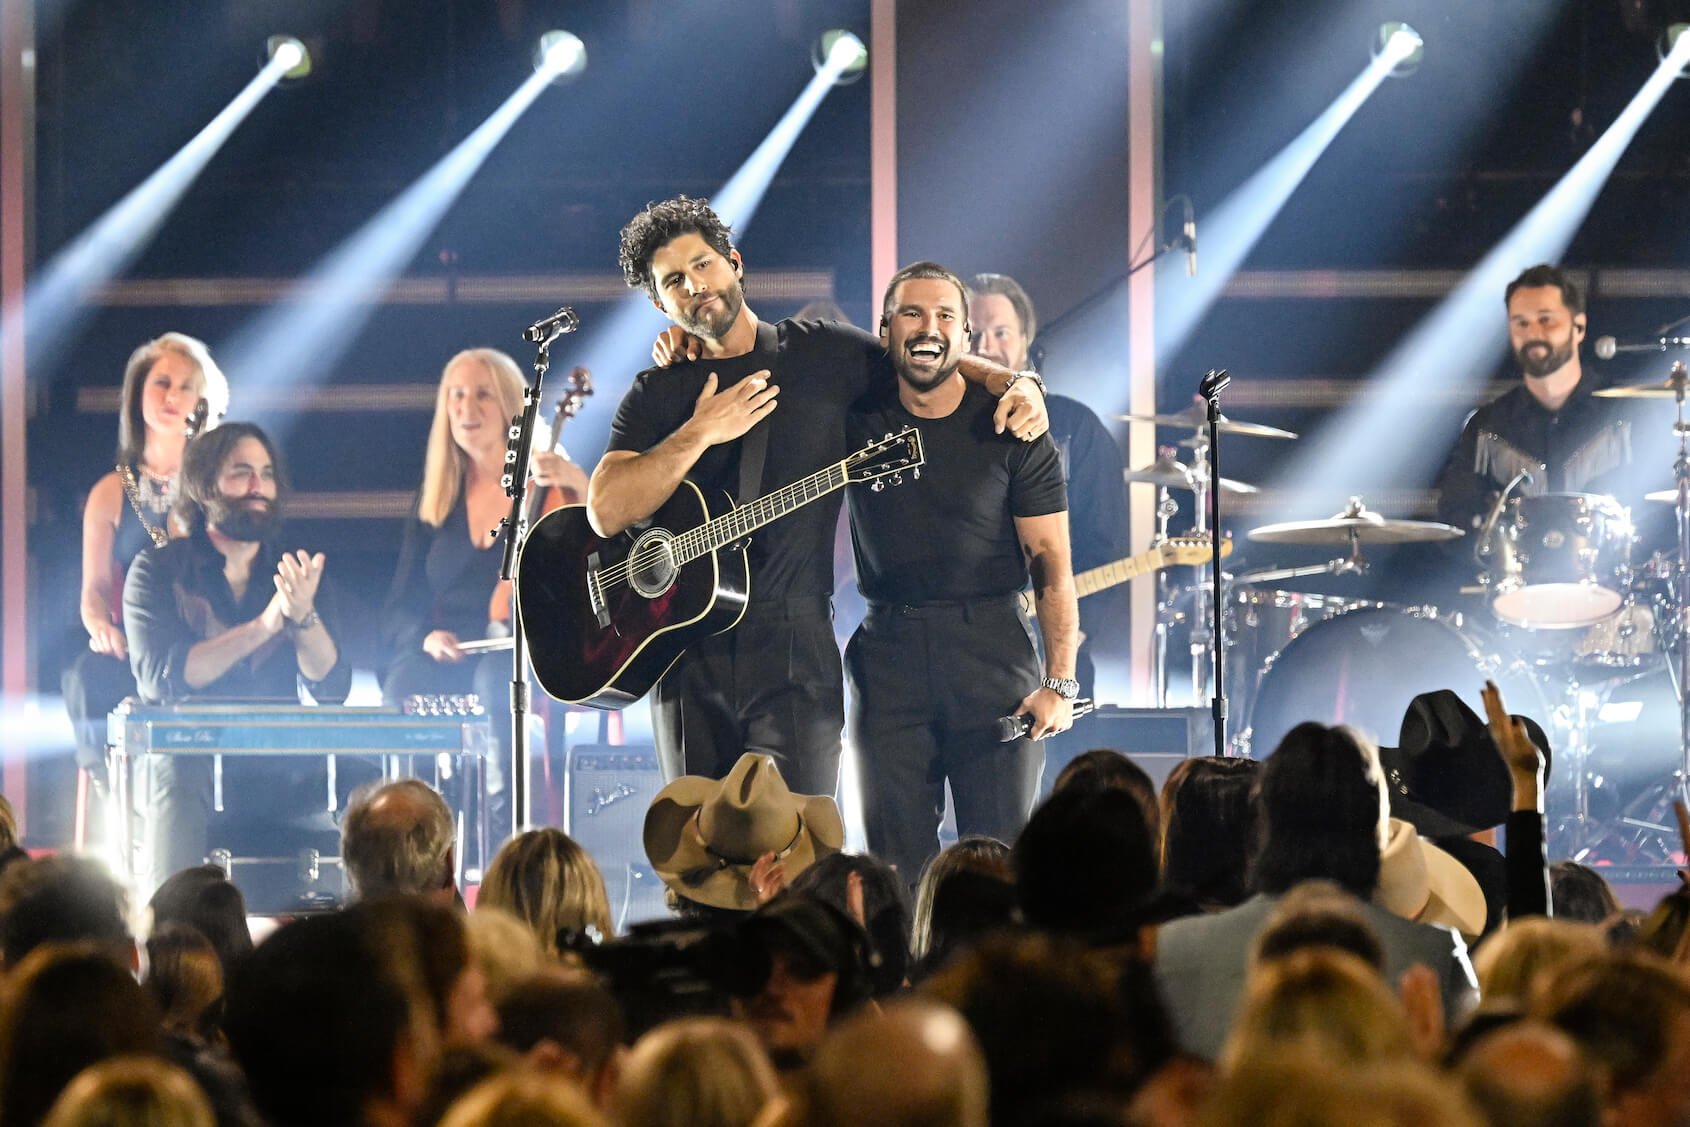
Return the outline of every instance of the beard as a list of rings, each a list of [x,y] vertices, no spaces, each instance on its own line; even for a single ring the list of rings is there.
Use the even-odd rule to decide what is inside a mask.
[[[1542,340],[1529,341],[1515,351],[1515,360],[1526,377],[1545,378],[1571,361],[1575,350],[1574,330],[1570,327],[1565,341],[1558,346],[1553,342]]]
[[[937,365],[933,367],[918,367],[907,351],[910,344],[918,341],[908,341],[893,357],[894,367],[900,379],[917,393],[925,393],[941,385],[956,372],[960,362],[960,356],[952,356],[947,342],[939,342],[946,351],[940,355]],[[921,341],[931,338],[916,338]]]
[[[275,530],[279,522],[276,503],[267,499],[262,510],[249,506],[247,499],[222,498],[208,503],[206,507],[207,523],[222,535],[239,542],[258,542],[267,539]]]
[[[676,315],[677,323],[690,334],[704,339],[719,340],[731,329],[743,306],[743,288],[736,278],[731,286],[712,295],[719,299],[718,305],[701,313],[681,312]]]

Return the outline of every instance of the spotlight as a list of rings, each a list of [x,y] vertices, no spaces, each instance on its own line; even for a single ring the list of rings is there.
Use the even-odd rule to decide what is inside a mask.
[[[860,37],[847,29],[835,28],[823,32],[813,46],[811,56],[812,65],[818,73],[832,73],[834,85],[845,85],[860,79],[866,69],[867,49]]]
[[[312,69],[311,55],[304,43],[296,37],[285,35],[273,35],[266,40],[266,60],[281,68],[280,80],[297,80],[308,76]]]
[[[567,31],[551,29],[540,36],[534,54],[534,68],[537,73],[549,73],[555,80],[578,75],[585,67],[587,59],[585,45],[579,37]]]
[[[1373,58],[1390,64],[1390,75],[1397,78],[1415,73],[1424,58],[1424,42],[1419,33],[1406,23],[1399,21],[1389,21],[1380,25],[1374,39],[1371,52]]]
[[[1667,26],[1656,42],[1657,55],[1663,62],[1683,45],[1686,33],[1690,31],[1690,23],[1679,22]],[[1690,70],[1680,70],[1678,78],[1690,77]]]

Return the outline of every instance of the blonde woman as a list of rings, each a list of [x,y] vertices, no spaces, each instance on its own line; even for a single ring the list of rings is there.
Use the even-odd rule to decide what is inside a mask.
[[[459,644],[487,636],[503,546],[492,535],[510,506],[502,484],[509,422],[522,408],[524,378],[513,359],[501,351],[479,347],[458,353],[448,362],[441,377],[416,508],[406,525],[399,560],[384,612],[384,632],[391,660],[382,682],[385,702],[396,705],[412,694],[477,693],[486,707],[502,752],[507,752],[510,733],[509,691],[512,663],[508,652],[467,655]],[[586,473],[558,453],[537,450],[532,457],[533,487],[557,486],[585,493]],[[503,787],[497,771],[509,755],[490,758],[489,789]]]
[[[615,1108],[623,1127],[747,1127],[768,1122],[785,1103],[777,1076],[761,1044],[745,1026],[722,1018],[698,1017],[675,1020],[658,1026],[639,1039],[624,1061],[616,1089]]]
[[[1218,1061],[1223,1072],[1231,1072],[1248,1063],[1278,1059],[1289,1053],[1305,1051],[1329,1063],[1357,1065],[1418,1058],[1409,1016],[1376,971],[1351,954],[1331,948],[1311,947],[1268,962],[1257,968],[1247,985],[1245,999]]]
[[[64,671],[61,688],[76,736],[78,765],[99,775],[104,759],[106,717],[113,706],[136,691],[122,624],[122,582],[129,564],[142,549],[186,532],[172,517],[179,490],[179,473],[190,437],[217,424],[228,409],[228,382],[201,340],[170,331],[138,347],[129,357],[123,379],[115,466],[91,488],[83,512],[80,612],[89,647]]]
[[[524,832],[508,840],[500,849],[485,873],[477,898],[477,910],[492,908],[508,912],[524,921],[546,951],[559,953],[558,934],[565,929],[582,935],[592,930],[597,938],[608,938],[614,931],[604,880],[596,862],[583,847],[557,828],[544,828]]]
[[[128,1055],[115,1057],[86,1068],[71,1081],[53,1105],[44,1122],[44,1127],[213,1127],[216,1121],[208,1097],[187,1072],[159,1057]]]

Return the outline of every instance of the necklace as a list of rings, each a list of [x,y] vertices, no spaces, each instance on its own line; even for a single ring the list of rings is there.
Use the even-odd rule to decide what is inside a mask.
[[[143,498],[140,484],[132,467],[126,464],[115,466],[130,505],[155,546],[163,548],[170,540],[168,528],[169,513],[174,504],[177,490],[175,477],[161,479],[145,471],[149,496]],[[148,510],[161,521],[157,526],[148,518]]]

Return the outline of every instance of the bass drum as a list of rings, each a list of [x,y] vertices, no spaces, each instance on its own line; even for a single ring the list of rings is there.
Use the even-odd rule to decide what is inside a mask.
[[[1305,721],[1352,725],[1384,745],[1395,746],[1406,709],[1418,693],[1451,688],[1483,718],[1481,691],[1486,678],[1496,681],[1511,712],[1532,716],[1548,728],[1547,701],[1524,663],[1506,665],[1488,654],[1476,638],[1426,608],[1376,606],[1356,609],[1311,625],[1268,661],[1250,708],[1249,749],[1254,758],[1266,758],[1293,727]]]

